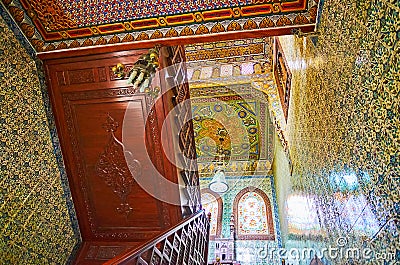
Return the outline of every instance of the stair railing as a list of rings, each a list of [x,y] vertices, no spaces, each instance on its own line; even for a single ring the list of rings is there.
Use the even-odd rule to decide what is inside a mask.
[[[187,218],[151,240],[135,248],[120,255],[105,263],[107,265],[123,265],[127,264],[144,265],[206,265],[207,263],[209,237],[210,221],[210,216],[207,217],[203,209]]]

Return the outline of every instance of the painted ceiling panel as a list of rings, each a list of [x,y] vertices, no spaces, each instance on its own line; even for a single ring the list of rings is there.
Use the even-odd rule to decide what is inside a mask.
[[[272,70],[272,53],[271,38],[258,38],[242,40],[244,39],[189,45],[185,47],[187,61],[187,67],[190,90],[197,159],[200,177],[209,177],[213,172],[217,155],[217,147],[221,145],[225,155],[225,163],[224,170],[227,175],[252,175],[256,173],[264,174],[269,172],[271,168],[273,144],[273,134],[274,130],[270,115],[269,96],[254,86],[255,82],[268,83],[273,82]],[[220,143],[221,131],[225,135],[223,143]]]
[[[191,12],[197,12],[242,6],[248,6],[252,4],[252,0],[232,0],[209,1],[188,0],[184,1],[170,0],[152,0],[126,1],[104,0],[99,1],[95,0],[90,0],[86,1],[82,0],[75,0],[71,1],[60,1],[60,4],[63,8],[63,10],[67,10],[73,20],[76,21],[79,27],[91,26],[96,25],[99,21],[95,19],[98,17],[102,23],[109,23],[120,22],[128,20],[132,20],[172,15],[183,14]]]
[[[188,0],[182,1],[158,0],[154,1],[148,0],[133,1],[97,0],[1,0],[19,25],[24,33],[38,52],[119,43],[195,35],[202,35],[254,30],[259,29],[291,29],[306,25],[314,25],[317,13],[317,0],[232,0],[210,1]]]
[[[272,125],[269,120],[269,115],[265,95],[258,91],[251,88],[250,84],[215,88],[201,88],[202,92],[207,91],[208,97],[197,97],[197,89],[191,91],[193,120],[196,146],[197,159],[199,163],[206,162],[212,162],[216,156],[216,148],[219,143],[219,130],[226,130],[226,136],[222,145],[223,149],[228,153],[224,154],[231,159],[236,161],[261,160],[271,160],[272,156],[271,152],[272,140]]]

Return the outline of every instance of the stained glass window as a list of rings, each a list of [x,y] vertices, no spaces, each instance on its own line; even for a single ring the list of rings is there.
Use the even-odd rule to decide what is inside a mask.
[[[239,199],[237,207],[238,234],[245,235],[264,235],[269,234],[266,206],[264,200],[258,193],[254,192],[247,192]]]
[[[219,212],[218,205],[219,207],[218,202],[216,197],[210,193],[205,192],[207,193],[202,193],[201,198],[202,205],[204,210],[205,210],[206,214],[211,213],[210,235],[211,236],[216,236],[217,234],[217,230],[219,215],[218,217]]]

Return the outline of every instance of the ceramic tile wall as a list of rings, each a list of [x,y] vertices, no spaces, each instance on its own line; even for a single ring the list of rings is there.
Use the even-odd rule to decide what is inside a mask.
[[[275,135],[274,154],[274,158],[272,166],[272,171],[274,176],[276,193],[278,204],[278,214],[280,222],[280,229],[283,243],[287,240],[288,231],[287,214],[286,199],[291,192],[290,177],[290,166],[287,157],[279,139],[277,135]]]
[[[242,265],[261,265],[268,264],[270,260],[261,253],[260,255],[261,250],[269,248],[279,248],[281,244],[280,232],[276,196],[274,185],[274,181],[272,176],[243,176],[241,177],[227,177],[227,182],[230,187],[228,191],[221,196],[223,203],[222,230],[222,238],[228,238],[230,234],[230,228],[229,226],[233,208],[233,203],[236,196],[241,190],[247,187],[256,187],[265,192],[270,199],[275,233],[275,241],[259,240],[235,240],[236,255],[236,259],[241,262]],[[215,241],[210,241],[209,257],[209,261],[214,260],[215,245]],[[208,187],[208,183],[213,179],[211,178],[200,178],[200,185],[201,189]]]
[[[47,93],[43,84],[43,73],[37,69],[35,61],[28,52],[17,40],[18,30],[12,26],[11,22],[2,9],[0,22],[0,135],[0,264],[62,264],[69,263],[71,254],[75,252],[80,242],[80,237],[67,184],[53,121],[47,119],[51,116]]]
[[[306,228],[302,231],[291,229],[289,220],[288,239],[285,243],[288,248],[307,242],[318,242],[326,247],[336,247],[344,251],[344,254],[334,255],[325,254],[332,264],[396,264],[400,261],[399,218],[400,162],[399,151],[399,97],[400,87],[399,64],[399,53],[400,1],[378,0],[370,1],[353,1],[327,0],[324,4],[319,29],[320,35],[316,38],[281,37],[280,39],[293,75],[292,90],[287,130],[289,137],[289,148],[293,166],[290,192],[294,195],[304,196],[313,207],[318,219],[319,231],[311,231]],[[355,249],[361,256],[354,258],[351,254],[345,252],[350,249]],[[302,228],[300,224],[293,224],[292,227]],[[288,204],[287,200],[278,203]]]

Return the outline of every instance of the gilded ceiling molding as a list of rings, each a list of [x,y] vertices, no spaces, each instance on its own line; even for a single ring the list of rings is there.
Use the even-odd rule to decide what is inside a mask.
[[[271,119],[277,132],[277,133],[289,162],[291,162],[289,150],[286,121],[280,100],[279,93],[277,86],[274,80],[270,80],[269,82],[264,82],[258,81],[252,83],[252,87],[262,92],[267,96]]]
[[[107,0],[85,5],[77,5],[75,1],[63,1],[59,0],[45,1],[21,0],[2,0],[3,4],[9,11],[37,52],[84,47],[91,45],[115,44],[117,39],[132,42],[154,39],[159,40],[174,37],[198,36],[219,33],[247,31],[257,29],[276,29],[283,30],[287,28],[285,34],[291,33],[292,26],[315,25],[318,1],[314,0],[252,1],[240,0],[235,3],[226,4],[220,3],[204,3],[200,5],[197,1],[191,0],[183,2],[178,5],[172,2],[166,5],[157,1],[148,1],[139,8],[132,7],[135,3],[120,0],[116,5]]]
[[[226,176],[237,176],[238,172],[244,176],[262,175],[266,175],[271,174],[272,166],[272,161],[268,160],[254,160],[250,161],[230,161],[225,165],[224,170]],[[198,162],[198,169],[200,178],[207,177],[211,177],[214,172],[215,167],[215,163],[208,163],[210,162],[204,163]]]
[[[195,61],[204,60],[217,59],[240,56],[259,54],[264,54],[264,43],[253,43],[245,46],[226,47],[207,49],[196,50],[192,51],[188,50],[187,49],[186,56],[187,61]]]

